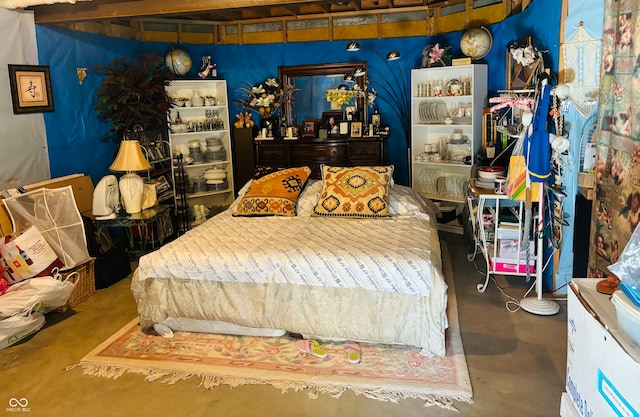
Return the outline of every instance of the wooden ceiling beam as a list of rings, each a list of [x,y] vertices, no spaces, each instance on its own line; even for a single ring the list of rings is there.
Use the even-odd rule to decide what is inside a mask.
[[[300,14],[300,6],[298,5],[292,5],[288,6],[283,6],[282,9],[283,9],[289,14],[292,16],[296,16]]]
[[[315,5],[324,13],[330,13],[331,11],[331,5],[327,4],[319,3]],[[298,10],[300,10],[300,7],[298,7]],[[298,12],[299,14],[299,11]]]
[[[312,4],[318,0],[227,0],[223,1],[215,0],[182,0],[178,2],[174,0],[138,0],[134,1],[118,0],[110,1],[94,0],[67,4],[62,3],[36,6],[32,7],[36,23],[58,23],[131,17],[142,17],[165,16],[188,13],[202,13],[232,9],[244,9],[270,7],[289,5]]]

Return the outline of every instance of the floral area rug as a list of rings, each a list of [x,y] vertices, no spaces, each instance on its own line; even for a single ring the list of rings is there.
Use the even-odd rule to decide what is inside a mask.
[[[305,390],[312,399],[323,393],[338,398],[347,390],[379,400],[396,402],[405,398],[425,399],[425,406],[435,405],[455,411],[454,401],[472,402],[472,391],[458,327],[457,308],[452,280],[449,279],[448,329],[446,335],[447,348],[445,357],[428,357],[421,354],[419,349],[405,346],[361,343],[361,361],[358,365],[349,362],[342,342],[321,342],[321,346],[329,354],[323,359],[300,352],[294,345],[295,340],[286,337],[272,338],[181,332],[175,332],[173,339],[141,333],[137,318],[133,320],[82,359],[81,364],[85,374],[115,379],[127,372],[146,375],[146,381],[161,381],[170,385],[197,375],[201,380],[200,386],[211,388],[224,384],[234,387],[245,384],[269,384],[285,392],[289,390]],[[443,265],[445,276],[451,277],[450,265],[443,246]]]

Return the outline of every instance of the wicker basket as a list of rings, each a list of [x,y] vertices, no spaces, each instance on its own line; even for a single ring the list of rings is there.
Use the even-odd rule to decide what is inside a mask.
[[[583,172],[579,172],[578,175],[578,186],[586,188],[595,188],[596,179],[595,174],[591,173]]]
[[[66,304],[58,310],[63,312],[77,305],[96,292],[94,269],[95,258],[91,257],[87,262],[62,272],[62,274],[65,280],[71,273],[76,272],[78,273],[76,284]]]
[[[586,199],[589,200],[593,200],[595,197],[595,190],[596,189],[592,188],[579,187],[580,194]]]

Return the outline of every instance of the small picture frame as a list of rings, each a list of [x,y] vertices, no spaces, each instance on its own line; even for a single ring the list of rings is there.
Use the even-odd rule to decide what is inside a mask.
[[[304,120],[302,124],[302,135],[301,135],[304,139],[305,137],[309,138],[315,138],[316,136],[316,132],[318,128],[318,125],[317,120],[313,119],[309,119],[311,120]]]
[[[341,121],[339,125],[339,135],[343,137],[345,137],[349,136],[350,128],[350,122],[348,121]]]
[[[373,126],[378,127],[381,125],[381,116],[379,113],[375,113],[371,115],[371,118]]]
[[[16,65],[8,64],[11,94],[14,114],[22,114],[54,111],[54,109],[50,76],[50,70],[49,66],[24,65]]]
[[[346,120],[348,121],[352,121],[353,119],[353,114],[355,113],[356,109],[354,106],[347,106],[345,109]]]
[[[353,137],[358,137],[356,138],[362,137],[362,129],[363,125],[362,122],[351,122],[350,128],[351,132],[350,136]]]
[[[322,113],[322,118],[321,127],[327,130],[327,137],[334,137],[340,135],[339,126],[340,123],[343,119],[343,111],[328,111]]]

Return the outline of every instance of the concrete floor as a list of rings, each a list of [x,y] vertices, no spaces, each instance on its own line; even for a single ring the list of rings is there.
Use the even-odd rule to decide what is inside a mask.
[[[505,308],[506,299],[492,282],[484,294],[476,292],[476,285],[482,278],[472,263],[466,260],[466,246],[459,235],[442,235],[446,240],[453,265],[462,337],[474,393],[474,404],[456,403],[459,413],[447,411],[437,407],[423,408],[421,400],[404,400],[397,404],[371,400],[348,392],[339,399],[324,396],[311,400],[303,391],[284,394],[269,386],[243,386],[231,389],[223,386],[210,390],[196,387],[199,382],[196,377],[171,386],[157,382],[145,382],[143,376],[128,374],[116,380],[82,375],[80,367],[66,371],[69,365],[77,364],[83,356],[137,315],[129,289],[130,278],[98,292],[67,313],[48,313],[45,328],[24,342],[0,351],[0,416],[94,416],[258,416],[262,417],[315,416],[391,416],[540,417],[559,416],[560,396],[564,390],[566,355],[566,302],[560,301],[560,313],[554,316],[536,316],[523,311],[512,313]],[[523,277],[496,277],[497,282],[509,294],[519,300],[528,288]],[[30,411],[20,413],[8,411],[10,398],[27,398]]]

